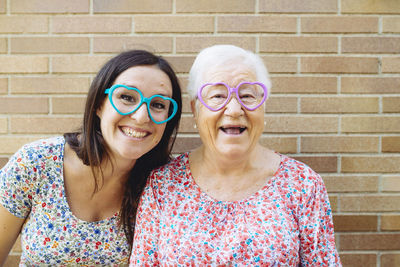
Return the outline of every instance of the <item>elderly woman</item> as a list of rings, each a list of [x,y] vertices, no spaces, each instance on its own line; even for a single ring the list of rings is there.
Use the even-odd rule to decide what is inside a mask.
[[[190,72],[188,90],[192,99],[191,106],[203,145],[192,151],[183,154],[168,164],[154,171],[144,191],[138,211],[132,255],[130,261],[131,266],[140,266],[145,264],[166,266],[187,265],[195,266],[210,265],[295,266],[341,266],[340,260],[335,247],[331,210],[326,190],[321,177],[305,164],[275,152],[261,145],[260,139],[264,126],[265,101],[268,96],[270,85],[267,71],[260,58],[251,52],[229,45],[217,45],[203,50],[197,57]]]

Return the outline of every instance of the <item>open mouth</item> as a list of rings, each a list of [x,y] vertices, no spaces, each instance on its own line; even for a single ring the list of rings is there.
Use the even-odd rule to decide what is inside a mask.
[[[220,128],[224,133],[232,135],[238,135],[244,132],[247,128],[245,127],[220,127]]]
[[[121,127],[122,132],[126,135],[130,137],[139,138],[143,138],[145,137],[150,134],[148,132],[140,131],[136,131],[131,128],[127,127]]]

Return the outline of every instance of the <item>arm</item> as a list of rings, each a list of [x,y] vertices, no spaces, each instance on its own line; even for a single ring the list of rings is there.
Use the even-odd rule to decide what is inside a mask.
[[[306,195],[303,195],[302,207],[299,216],[300,240],[300,254],[302,266],[341,266],[339,256],[335,246],[334,230],[330,205],[327,192],[321,177],[317,173],[312,173],[315,179],[313,185],[306,191]]]
[[[18,218],[13,215],[6,209],[0,205],[0,266],[3,266],[4,263],[21,230],[21,228],[24,222],[24,219]]]
[[[31,183],[32,174],[30,174],[32,168],[26,158],[25,152],[22,148],[16,154],[11,157],[9,161],[0,171],[0,266],[3,265],[22,228],[23,224],[31,209],[31,201],[30,196],[33,194],[31,190],[33,187]]]
[[[136,220],[134,239],[130,261],[130,266],[159,266],[158,257],[158,244],[160,229],[160,212],[151,183],[153,176],[150,176],[141,199],[138,209]]]

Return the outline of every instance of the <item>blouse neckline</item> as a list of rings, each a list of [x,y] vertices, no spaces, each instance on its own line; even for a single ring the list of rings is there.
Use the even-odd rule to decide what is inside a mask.
[[[279,173],[283,170],[287,157],[279,153],[274,152],[280,156],[280,163],[278,168],[276,172],[272,175],[270,179],[268,179],[262,187],[254,193],[240,200],[230,201],[225,201],[216,199],[204,191],[200,187],[196,182],[191,172],[190,166],[189,157],[190,152],[186,152],[182,155],[184,158],[184,164],[186,168],[187,174],[189,181],[193,187],[201,197],[209,202],[230,205],[245,204],[261,195],[265,191],[269,190],[272,185],[274,181],[279,175]]]

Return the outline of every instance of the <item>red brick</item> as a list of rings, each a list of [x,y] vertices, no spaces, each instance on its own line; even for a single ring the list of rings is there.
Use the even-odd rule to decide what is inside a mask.
[[[179,128],[179,132],[182,133],[198,133],[197,129],[195,128],[194,127],[195,123],[192,115],[188,115],[190,116],[182,116],[181,119]]]
[[[305,163],[318,173],[330,173],[337,172],[337,161],[338,161],[337,157],[331,156],[297,156],[293,158]]]
[[[148,0],[144,1],[138,0],[97,0],[93,2],[93,7],[94,13],[126,13],[130,14],[134,13],[170,13],[172,10],[172,0]]]
[[[384,34],[385,33],[400,33],[400,17],[396,16],[397,17],[383,17],[383,23],[382,21],[383,26],[382,26]]]
[[[3,154],[13,154],[25,144],[32,142],[38,139],[37,137],[23,137],[17,136],[19,137],[7,136],[3,136],[1,137],[0,138],[0,153]]]
[[[375,77],[342,77],[341,82],[341,93],[362,94],[371,94],[400,93],[400,78],[394,77],[383,77],[379,78]]]
[[[97,73],[100,69],[110,58],[110,56],[97,56],[75,55],[69,56],[58,56],[52,58],[52,67],[53,73]]]
[[[10,120],[11,132],[17,134],[19,133],[24,134],[40,133],[53,134],[60,134],[71,131],[76,130],[80,126],[82,119],[73,117],[12,117]]]
[[[293,73],[297,72],[297,59],[296,57],[284,56],[275,56],[277,57],[269,56],[261,56],[270,74],[271,73]]]
[[[400,254],[398,253],[394,254],[382,254],[381,257],[381,266],[384,267],[389,267],[400,266]]]
[[[3,156],[0,156],[0,168],[1,168],[8,162],[8,158]]]
[[[260,139],[260,143],[264,146],[280,153],[296,153],[297,151],[297,138],[295,137],[263,137],[263,135]]]
[[[400,53],[400,38],[396,37],[343,37],[341,42],[342,48],[342,53],[373,53],[371,54],[380,53]]]
[[[376,97],[335,97],[329,96],[331,97],[303,97],[300,102],[301,108],[301,113],[379,113],[379,99]]]
[[[400,113],[400,97],[383,97],[382,100],[382,108],[383,112],[388,113]]]
[[[363,253],[361,254],[357,254],[351,253],[353,254],[348,254],[340,253],[340,258],[343,266],[360,267],[374,267],[378,266],[377,263],[377,255],[375,254],[367,254]]]
[[[176,140],[174,145],[173,148],[173,153],[178,154],[184,153],[184,152],[193,150],[195,148],[199,147],[202,143],[199,137],[185,136],[179,136]]]
[[[400,57],[383,57],[382,60],[382,72],[385,73],[400,73]]]
[[[340,204],[340,210],[343,212],[394,212],[398,211],[398,208],[400,204],[400,196],[387,195],[381,196],[377,195],[357,196],[344,196],[344,195],[339,198]]]
[[[25,33],[23,34],[32,33],[48,33],[48,18],[44,16],[30,16],[26,15],[22,16],[16,16],[10,15],[12,16],[4,16],[0,17],[0,33]]]
[[[338,50],[338,41],[336,37],[282,37],[276,36],[274,37],[260,37],[260,52],[275,53],[336,53]]]
[[[210,0],[206,1],[194,1],[180,0],[176,0],[176,12],[179,13],[254,13],[255,9],[255,0],[249,0],[245,1],[237,0],[222,0],[214,1]]]
[[[191,113],[190,100],[189,96],[185,94],[183,95],[182,96],[182,112],[185,113]]]
[[[0,0],[0,13],[4,13],[6,12],[6,8],[7,4],[6,5],[6,0]]]
[[[350,153],[373,152],[378,152],[379,146],[379,137],[359,136],[302,136],[301,139],[301,152],[304,153]]]
[[[188,73],[194,61],[195,57],[193,56],[164,56],[164,57],[172,66],[175,72],[180,73]]]
[[[195,36],[186,37],[181,37],[177,36],[176,39],[176,53],[197,53],[201,50],[207,47],[218,44],[230,44],[235,45],[247,50],[255,51],[256,40],[255,37],[246,37],[244,36],[239,38],[235,37],[231,37],[219,36],[218,37],[210,36],[195,37]]]
[[[70,76],[56,77],[12,77],[10,83],[10,87],[12,94],[68,94],[87,93],[90,83],[89,78],[85,77],[72,77]]]
[[[164,16],[160,15],[156,16],[152,16],[134,16],[134,27],[136,33],[207,33],[214,32],[214,17],[210,16]]]
[[[0,118],[0,133],[6,133],[8,128],[8,126],[7,119],[5,118]]]
[[[297,30],[297,25],[296,18],[292,17],[273,17],[260,15],[244,16],[234,16],[228,15],[218,17],[217,31],[221,33],[224,32],[254,33],[266,33],[270,32],[279,33],[295,33]]]
[[[0,113],[7,114],[22,114],[24,113],[45,114],[49,112],[48,98],[30,97],[23,97],[17,96],[19,97],[0,97]]]
[[[337,192],[341,193],[346,192],[377,192],[379,184],[379,176],[344,176],[343,174],[339,176],[324,176],[323,179],[325,183],[327,189],[329,193],[333,192]]]
[[[11,0],[10,5],[11,13],[89,13],[89,0],[71,0],[67,1],[61,0]]]
[[[264,0],[260,0],[259,7],[260,12],[273,13],[336,13],[338,9],[337,2],[338,1],[332,0],[308,1],[298,1],[284,0],[274,1]]]
[[[379,63],[377,58],[353,57],[333,57],[301,57],[301,72],[304,73],[377,73]]]
[[[125,17],[95,16],[88,17],[84,16],[74,16],[72,17],[56,16],[52,18],[52,32],[55,33],[128,33],[132,31],[132,22],[130,17]]]
[[[274,115],[270,116],[265,117],[266,124],[265,128],[265,132],[270,133],[332,133],[338,131],[338,118],[325,116],[312,117],[306,116],[287,116]]]
[[[86,97],[55,97],[51,99],[52,113],[55,114],[83,114],[86,101]]]
[[[283,93],[287,94],[289,93],[300,94],[315,93],[320,94],[333,93],[337,93],[337,79],[334,77],[304,77],[280,76],[276,77],[272,77],[272,93]]]
[[[8,56],[4,57],[0,57],[0,73],[47,73],[49,70],[48,61],[48,57],[36,56]]]
[[[386,176],[382,177],[382,191],[385,192],[400,192],[400,176]]]
[[[341,171],[344,173],[357,173],[361,172],[368,173],[391,173],[400,172],[400,156],[357,156],[359,157],[353,156],[343,156],[342,158]]]
[[[58,38],[50,37],[19,37],[17,38],[11,38],[11,53],[16,54],[18,53],[23,54],[40,54],[63,53],[88,53],[90,48],[89,38],[75,37],[56,37]]]
[[[301,32],[306,33],[377,33],[379,30],[378,23],[379,21],[377,17],[365,17],[353,16],[349,17],[341,16],[334,17],[330,16],[320,16],[316,17],[301,17]]]
[[[0,94],[6,94],[8,90],[8,79],[6,78],[0,78]]]
[[[377,230],[378,220],[378,216],[374,215],[334,215],[333,218],[335,232],[350,232],[371,231],[375,231]]]
[[[297,113],[297,97],[290,97],[284,96],[286,97],[280,97],[273,96],[269,97],[266,103],[266,113]]]
[[[338,203],[337,196],[328,195],[330,196],[328,197],[329,199],[331,209],[333,213],[336,213],[338,209]]]
[[[381,215],[381,230],[386,231],[400,231],[400,215]]]
[[[93,37],[93,51],[96,53],[120,53],[120,52],[132,49],[142,49],[150,51],[156,53],[172,53],[173,49],[173,38],[171,37],[155,36],[125,37],[111,36],[106,37]]]
[[[0,53],[6,53],[7,51],[7,39],[3,38],[0,38]]]
[[[343,117],[341,123],[341,128],[342,132],[347,133],[400,133],[400,116],[352,116],[350,117]]]
[[[371,234],[364,233],[360,234],[344,234],[340,236],[340,246],[341,250],[400,250],[400,234]]]
[[[400,14],[400,6],[397,0],[385,0],[381,1],[377,0],[341,0],[341,13],[347,13],[380,14]]]

